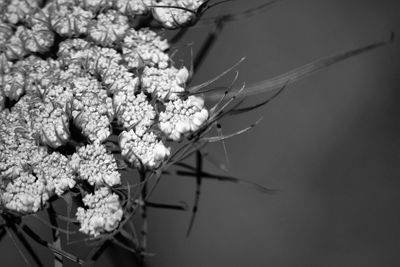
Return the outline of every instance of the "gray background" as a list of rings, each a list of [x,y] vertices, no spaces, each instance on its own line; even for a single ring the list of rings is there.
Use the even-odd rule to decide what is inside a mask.
[[[190,213],[151,210],[149,248],[156,256],[148,260],[150,266],[400,266],[400,166],[400,126],[399,122],[400,100],[400,43],[395,44],[357,57],[324,70],[288,88],[271,104],[250,114],[225,119],[222,123],[224,133],[229,133],[247,126],[262,116],[262,123],[251,131],[226,142],[229,158],[229,170],[231,174],[279,190],[275,195],[264,195],[249,187],[211,181],[204,182],[199,211],[191,236],[184,238]],[[398,0],[300,0],[286,0],[268,11],[248,19],[234,22],[227,26],[196,77],[195,83],[200,83],[218,74],[243,56],[248,57],[240,68],[240,81],[254,82],[280,74],[317,58],[387,38],[392,30],[400,37],[400,4]],[[154,200],[173,202],[182,200],[192,203],[194,191],[194,180],[182,178],[165,177],[154,195]],[[99,266],[128,266],[131,255],[111,250],[99,261]],[[1,257],[7,266],[23,264],[9,239],[5,239],[0,245]],[[210,13],[234,12],[258,5],[264,1],[252,0],[226,3]],[[207,27],[194,28],[183,42],[195,41],[195,49],[207,32]],[[207,150],[223,163],[224,155],[221,144],[214,144]],[[78,246],[71,246],[69,250],[79,250]],[[212,165],[207,165],[208,170],[216,170]]]

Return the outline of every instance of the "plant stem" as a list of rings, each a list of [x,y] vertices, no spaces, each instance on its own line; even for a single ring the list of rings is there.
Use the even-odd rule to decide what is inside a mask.
[[[42,262],[30,244],[22,233],[18,231],[16,225],[20,223],[19,219],[18,221],[17,221],[13,219],[13,217],[6,216],[2,215],[2,219],[4,220],[6,224],[4,227],[5,230],[14,243],[17,249],[24,259],[25,261],[26,257],[24,255],[22,250],[13,235],[14,234],[16,238],[17,238],[19,242],[24,248],[36,265],[40,267],[44,266]]]
[[[140,203],[141,211],[142,223],[141,236],[142,234],[141,251],[141,256],[140,260],[142,265],[144,262],[144,254],[146,250],[147,246],[147,235],[148,231],[147,210],[147,206],[146,202],[147,194],[147,182],[145,181],[146,177],[146,175],[145,171],[141,170],[139,171],[140,177],[140,182],[143,183],[140,196]]]
[[[195,220],[199,204],[201,191],[202,177],[203,159],[200,150],[197,150],[196,153],[196,189],[193,207],[192,209],[192,213],[188,229],[186,235],[187,238],[189,236]]]
[[[54,247],[59,249],[61,250],[62,248],[60,236],[60,232],[57,230],[58,226],[56,215],[56,213],[51,203],[50,203],[48,209],[47,207],[47,211],[49,216],[50,223],[55,227],[53,229],[52,227],[53,245]],[[63,259],[61,255],[55,252],[54,253],[54,267],[63,267]]]

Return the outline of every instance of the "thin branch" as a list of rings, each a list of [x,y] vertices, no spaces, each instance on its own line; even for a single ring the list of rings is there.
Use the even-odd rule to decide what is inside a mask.
[[[180,210],[184,211],[187,210],[188,206],[186,203],[178,204],[168,204],[162,203],[148,202],[147,200],[146,204],[148,207],[153,208],[161,209],[176,210]]]
[[[198,149],[196,152],[196,189],[194,203],[192,210],[192,213],[188,229],[187,230],[186,237],[188,237],[189,236],[193,226],[197,212],[200,199],[201,189],[202,179],[202,175],[203,161],[201,152]]]

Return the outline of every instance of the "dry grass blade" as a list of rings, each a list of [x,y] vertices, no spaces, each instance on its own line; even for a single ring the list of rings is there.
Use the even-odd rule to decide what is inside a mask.
[[[269,103],[282,93],[283,91],[286,87],[286,85],[285,85],[272,95],[265,100],[260,103],[251,106],[240,108],[236,108],[229,111],[229,115],[236,115],[252,111],[261,107],[264,106]]]
[[[262,119],[261,117],[260,119],[256,121],[256,122],[245,128],[234,133],[227,135],[218,136],[202,138],[202,140],[204,140],[208,142],[209,143],[217,142],[225,140],[233,137],[244,133],[255,127]]]
[[[222,104],[229,92],[229,91],[233,89],[233,87],[237,80],[239,76],[239,71],[236,71],[235,76],[229,87],[227,87],[223,95],[213,107],[211,108],[209,113],[211,114],[215,114],[217,108]]]
[[[270,79],[269,79],[247,86],[246,90],[237,97],[243,97],[260,94],[272,91],[281,88],[286,85],[289,85],[298,81],[318,71],[337,63],[356,56],[380,47],[390,44],[394,41],[394,35],[393,32],[388,40],[380,41],[362,47],[336,54],[332,56],[326,57],[319,59],[283,74]],[[217,100],[224,94],[220,92],[214,92],[207,97]],[[235,92],[234,92],[229,93],[234,96]]]
[[[203,88],[213,83],[231,71],[242,63],[245,59],[245,57],[242,57],[239,61],[229,68],[217,76],[199,85],[189,88],[188,91],[191,94],[196,93]]]
[[[227,149],[226,145],[225,140],[222,140],[222,145],[223,149],[226,162],[226,165],[222,165],[225,170],[227,170],[227,167],[225,166],[229,166],[230,162],[229,164],[229,158]],[[223,136],[222,127],[222,125],[218,122],[216,127],[217,129],[218,134],[220,137]]]

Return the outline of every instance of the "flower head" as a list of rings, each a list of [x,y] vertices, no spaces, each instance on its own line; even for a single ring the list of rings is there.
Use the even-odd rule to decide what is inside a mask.
[[[26,83],[25,74],[17,69],[9,73],[3,75],[3,79],[0,79],[0,90],[2,91],[2,95],[12,100],[18,100],[22,96],[25,91]]]
[[[175,28],[180,27],[186,24],[191,22],[195,17],[198,9],[206,0],[161,0],[156,3],[156,7],[152,7],[152,12],[155,19],[159,21],[164,27],[169,28]]]
[[[79,148],[77,152],[72,155],[70,164],[73,169],[77,172],[79,179],[85,180],[89,182],[89,184],[98,186],[105,185],[112,186],[117,185],[121,183],[120,178],[120,174],[117,170],[117,166],[116,161],[113,155],[109,154],[104,146],[97,142],[93,144],[89,145]]]
[[[125,60],[130,68],[137,68],[143,65],[152,67],[153,66],[157,66],[162,69],[168,67],[169,62],[170,60],[168,54],[164,52],[169,48],[168,42],[155,32],[147,28],[144,28],[137,31],[131,28],[127,33],[124,39],[122,44],[123,46],[122,51],[124,60]]]
[[[107,150],[109,142],[115,142],[113,153],[120,153],[129,166],[145,171],[152,171],[166,166],[172,149],[165,144],[165,139],[177,141],[187,134],[196,131],[206,123],[208,116],[202,97],[188,95],[185,88],[189,78],[189,71],[186,67],[176,68],[168,52],[170,45],[162,32],[152,27],[176,28],[193,20],[204,0],[35,0],[0,0],[0,207],[27,215],[36,212],[52,197],[61,196],[77,185],[83,197],[84,207],[78,208],[76,215],[81,225],[80,232],[96,236],[116,230],[123,217],[123,209],[118,196],[111,191],[122,182],[116,158]],[[152,18],[151,22],[142,27],[148,18]],[[119,134],[118,143],[114,141]]]
[[[32,134],[38,137],[41,143],[55,148],[60,146],[66,143],[70,137],[69,128],[69,117],[66,112],[65,108],[60,105],[52,103],[53,102],[43,101],[34,96],[26,96],[23,101],[29,101],[29,108],[30,122],[32,129]]]
[[[83,198],[83,202],[87,208],[78,207],[76,215],[77,219],[81,223],[80,231],[86,234],[96,237],[104,233],[111,232],[117,228],[123,216],[123,211],[119,199],[118,194],[112,193],[110,189],[106,187],[101,187],[95,191],[94,194],[88,194]]]
[[[151,4],[156,1],[152,0],[114,0],[114,4],[117,9],[122,13],[128,16],[133,17],[133,16],[146,14],[150,9]]]
[[[189,96],[186,100],[178,99],[166,103],[165,111],[161,112],[159,118],[159,127],[162,132],[169,138],[175,141],[181,140],[182,136],[190,132],[193,132],[197,130],[205,123],[208,118],[208,111],[204,107],[204,101],[201,97],[195,96]]]
[[[33,171],[37,177],[39,177],[45,181],[46,188],[47,192],[51,195],[56,194],[60,196],[67,190],[75,186],[75,176],[73,170],[70,166],[68,158],[61,154],[57,152],[53,152],[52,154],[46,154],[37,164],[33,165]]]
[[[122,125],[126,129],[133,127],[141,127],[143,126],[148,127],[152,125],[155,119],[156,115],[155,111],[152,105],[148,102],[147,97],[144,93],[136,94],[132,91],[125,91],[121,90],[114,95],[113,102],[116,116],[118,123]]]
[[[89,35],[93,41],[97,44],[104,46],[110,46],[118,40],[122,38],[129,27],[128,18],[114,10],[110,10],[106,12],[108,13],[103,13],[97,16],[97,21],[93,22],[92,26],[89,29]]]
[[[184,67],[180,69],[176,69],[175,67],[172,67],[164,69],[160,69],[152,67],[146,67],[143,72],[141,79],[141,84],[142,88],[145,92],[153,94],[157,97],[161,99],[174,99],[178,98],[179,94],[185,91],[184,85],[188,78],[189,74],[188,70]]]
[[[110,123],[113,115],[112,100],[107,94],[105,90],[99,90],[98,93],[87,91],[82,94],[77,94],[73,100],[72,105],[72,113],[73,121],[75,125],[82,129],[82,133],[92,141],[103,141],[111,134],[110,129]]]
[[[38,0],[11,0],[7,6],[5,13],[4,11],[5,18],[8,22],[12,24],[16,24],[26,19],[26,18],[33,10],[39,6],[42,1]]]
[[[145,130],[145,128],[136,128],[135,130],[133,129],[121,133],[119,143],[122,150],[121,155],[129,162],[138,168],[142,168],[153,169],[157,168],[169,157],[170,153],[170,149],[165,146],[159,139],[155,133]]]
[[[1,192],[1,202],[4,207],[10,210],[25,214],[33,213],[38,211],[42,206],[49,199],[49,195],[46,189],[46,185],[44,180],[33,175],[28,172],[22,172],[18,177],[7,184],[6,186],[2,185]]]
[[[44,11],[47,17],[51,18],[50,19],[51,28],[55,30],[59,35],[64,36],[78,36],[83,34],[87,34],[89,26],[94,15],[91,11],[85,10],[78,6],[75,6],[69,3],[63,4],[58,4],[50,3]]]

